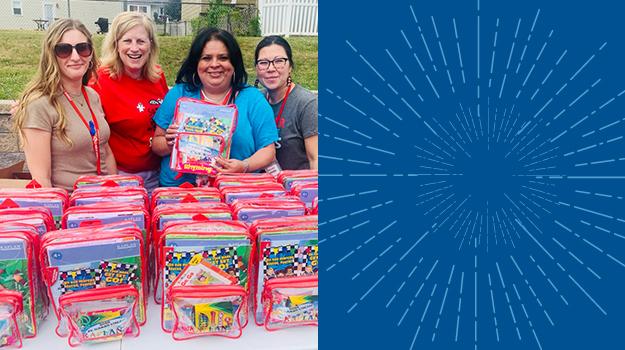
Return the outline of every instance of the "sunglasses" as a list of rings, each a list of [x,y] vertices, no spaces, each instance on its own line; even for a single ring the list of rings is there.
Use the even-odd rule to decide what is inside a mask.
[[[82,42],[75,45],[64,43],[60,43],[54,46],[54,51],[56,56],[60,58],[65,58],[70,57],[74,48],[75,48],[78,54],[83,57],[88,57],[92,54],[93,50],[92,45],[86,42]]]

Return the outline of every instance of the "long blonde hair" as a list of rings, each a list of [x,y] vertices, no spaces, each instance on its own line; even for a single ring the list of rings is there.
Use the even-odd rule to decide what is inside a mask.
[[[139,25],[145,29],[148,35],[151,44],[151,48],[148,54],[148,59],[141,72],[142,77],[154,82],[158,81],[162,72],[158,65],[159,46],[155,36],[155,28],[152,20],[144,14],[136,12],[122,12],[113,19],[110,30],[105,37],[102,46],[102,66],[107,68],[109,76],[114,79],[120,78],[124,71],[124,66],[118,51],[118,41],[130,30]]]
[[[43,40],[42,49],[37,71],[18,100],[18,108],[14,116],[14,121],[13,128],[19,135],[22,142],[24,141],[23,126],[27,117],[26,109],[29,104],[41,97],[47,97],[50,103],[54,108],[60,117],[54,126],[59,130],[59,137],[65,142],[72,146],[72,142],[66,134],[67,117],[63,108],[59,100],[60,93],[62,92],[61,79],[61,72],[54,51],[55,45],[59,43],[65,33],[71,30],[77,30],[87,37],[87,42],[93,46],[93,42],[89,31],[80,21],[73,19],[59,19],[52,24],[48,30]],[[95,75],[98,65],[97,59],[94,51],[91,58],[89,68],[82,77],[82,84],[86,85],[90,78]]]

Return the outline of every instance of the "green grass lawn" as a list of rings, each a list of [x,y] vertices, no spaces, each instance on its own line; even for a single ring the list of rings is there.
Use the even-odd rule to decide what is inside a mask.
[[[39,58],[43,32],[19,30],[0,30],[0,99],[14,99],[18,97],[26,84],[34,74]],[[291,37],[287,39],[292,47],[296,68],[293,74],[294,81],[313,91],[318,89],[318,37]],[[173,85],[177,71],[186,55],[192,39],[191,37],[180,37],[158,36],[159,42],[161,48],[160,63],[164,70],[169,85]],[[261,38],[257,37],[239,37],[237,39],[243,51],[245,66],[249,76],[249,83],[253,84],[255,77],[255,70],[253,64],[253,58],[255,46]],[[96,50],[99,55],[103,35],[94,35]]]

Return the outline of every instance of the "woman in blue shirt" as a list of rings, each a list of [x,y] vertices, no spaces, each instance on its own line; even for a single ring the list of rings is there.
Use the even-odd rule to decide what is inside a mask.
[[[218,159],[216,165],[217,171],[225,173],[237,173],[252,172],[267,167],[275,159],[275,148],[274,143],[278,138],[272,110],[263,95],[256,89],[247,84],[247,74],[244,67],[241,49],[233,36],[226,31],[214,28],[207,28],[200,31],[193,41],[189,52],[178,73],[175,86],[168,92],[153,119],[156,125],[152,146],[152,150],[162,158],[160,180],[161,186],[176,186],[184,182],[195,182],[195,175],[187,174],[180,176],[170,168],[170,156],[176,135],[178,125],[171,124],[178,99],[182,97],[201,99],[218,104],[236,104],[238,111],[238,119],[231,146],[230,159]]]

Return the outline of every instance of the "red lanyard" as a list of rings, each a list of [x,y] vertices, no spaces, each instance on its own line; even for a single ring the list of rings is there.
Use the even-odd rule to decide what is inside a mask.
[[[229,101],[231,95],[232,89],[233,88],[230,88],[224,98],[221,104],[222,105],[226,105]],[[205,94],[201,88],[200,91],[202,99],[206,100],[210,100],[209,99]]]
[[[101,158],[99,140],[99,128],[98,124],[97,119],[90,105],[89,99],[85,89],[83,85],[82,89],[82,93],[84,97],[92,117],[92,121],[87,122],[87,121],[80,111],[71,97],[67,91],[63,91],[64,95],[68,100],[76,113],[79,117],[87,129],[91,137],[92,145],[95,154],[96,160],[96,164],[97,174],[101,176]]]
[[[281,106],[278,113],[275,118],[276,126],[280,129],[284,127],[284,121],[282,118],[282,114],[289,96],[290,92],[292,88],[292,85],[290,85],[287,90],[285,95],[282,101]]]

